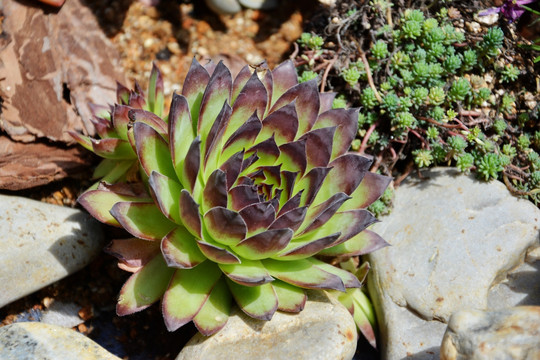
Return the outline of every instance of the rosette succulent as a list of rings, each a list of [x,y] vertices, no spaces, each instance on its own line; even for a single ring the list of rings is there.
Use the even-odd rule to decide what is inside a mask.
[[[117,104],[110,107],[92,104],[90,107],[94,116],[91,120],[94,125],[97,135],[101,138],[95,139],[70,131],[70,135],[82,146],[104,158],[94,172],[93,178],[109,183],[130,181],[138,178],[140,169],[135,148],[133,144],[133,132],[129,131],[131,126],[135,122],[144,122],[156,129],[160,134],[165,135],[167,130],[166,119],[161,118],[164,108],[163,80],[161,73],[157,67],[153,65],[146,95],[137,83],[134,90],[130,90],[121,84],[117,83]],[[95,183],[92,188],[96,188],[99,183]]]
[[[113,241],[107,250],[119,259],[120,267],[133,273],[121,289],[116,311],[120,315],[135,313],[160,300],[165,324],[171,332],[191,321],[205,335],[213,334],[225,325],[233,301],[250,317],[269,321],[276,311],[298,312],[303,309],[306,299],[305,289],[325,289],[342,291],[362,286],[359,279],[351,273],[322,261],[326,257],[346,258],[370,252],[387,245],[383,239],[365,228],[377,221],[365,208],[379,197],[389,184],[390,178],[368,172],[371,160],[347,151],[357,132],[358,110],[332,109],[333,94],[318,92],[315,80],[299,83],[293,63],[289,60],[272,71],[260,67],[254,70],[247,66],[233,79],[229,70],[223,63],[204,67],[194,60],[185,80],[181,95],[174,93],[167,118],[158,120],[161,114],[136,110],[125,104],[129,120],[116,134],[126,140],[142,173],[139,183],[103,183],[80,196],[79,202],[100,221],[125,228],[133,238]],[[369,327],[368,319],[359,312],[359,326]]]

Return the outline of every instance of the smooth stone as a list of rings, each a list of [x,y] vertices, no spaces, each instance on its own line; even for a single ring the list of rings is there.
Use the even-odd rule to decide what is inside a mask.
[[[209,8],[216,13],[221,14],[227,15],[234,14],[238,12],[242,9],[238,1],[236,0],[204,0]]]
[[[53,325],[63,326],[64,327],[71,328],[80,324],[84,322],[78,314],[81,308],[82,307],[74,303],[67,303],[56,301],[54,301],[42,315],[41,322]]]
[[[85,336],[73,330],[64,327],[34,322],[22,322],[13,324],[0,328],[0,359],[7,360],[48,360],[52,359],[57,360],[119,360],[119,358],[113,355],[93,341]]]
[[[100,224],[86,213],[79,210],[45,203],[21,197],[0,195],[0,233],[3,237],[0,243],[0,283],[2,287],[0,294],[0,307],[42,288],[82,268],[89,263],[103,247],[104,239]]]
[[[370,254],[368,259],[372,267],[369,277],[368,286],[376,311],[380,327],[383,359],[438,359],[441,340],[446,328],[446,324],[452,313],[466,308],[487,309],[491,306],[516,306],[525,298],[531,305],[540,305],[537,287],[512,289],[504,284],[504,291],[516,293],[511,297],[496,286],[505,283],[531,283],[540,276],[538,262],[533,263],[534,272],[508,273],[524,263],[526,253],[539,245],[540,210],[529,201],[513,197],[502,182],[494,181],[487,183],[478,181],[472,176],[461,175],[456,169],[436,168],[422,173],[426,181],[411,177],[396,190],[394,208],[389,216],[382,218],[382,222],[376,225],[374,230],[392,245]]]
[[[236,308],[231,315],[226,325],[222,330],[210,337],[205,337],[199,333],[190,340],[175,360],[219,360],[223,359],[248,360],[256,359],[265,360],[285,359],[290,360],[305,360],[352,359],[355,352],[357,341],[356,326],[352,317],[346,308],[333,298],[320,291],[308,291],[308,298],[304,310],[297,314],[276,312],[270,321],[256,320],[246,315],[240,310]]]
[[[279,4],[279,0],[238,0],[238,1],[242,6],[253,9],[267,10],[276,8]]]
[[[490,360],[495,359],[518,360],[531,360],[540,359],[540,306],[522,306],[492,311],[462,310],[455,313],[450,318],[447,330],[442,341],[441,352],[441,360]]]

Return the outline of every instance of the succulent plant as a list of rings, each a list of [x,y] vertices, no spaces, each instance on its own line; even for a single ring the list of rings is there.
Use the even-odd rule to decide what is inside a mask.
[[[117,309],[119,316],[141,311],[160,299],[165,324],[171,332],[191,321],[205,336],[217,332],[226,324],[233,301],[248,315],[258,319],[270,320],[275,311],[301,312],[306,300],[304,289],[327,289],[341,291],[362,286],[356,275],[320,260],[326,256],[345,258],[370,252],[387,245],[381,237],[366,228],[377,220],[365,208],[382,195],[391,178],[368,172],[371,160],[348,150],[357,132],[359,112],[355,109],[331,109],[335,94],[318,92],[316,80],[299,83],[293,63],[289,60],[272,71],[262,68],[252,72],[247,65],[234,80],[224,63],[203,67],[194,59],[180,95],[174,93],[167,118],[162,120],[150,111],[132,109],[126,105],[128,115],[133,111],[142,116],[130,118],[129,126],[122,127],[127,143],[143,173],[139,183],[104,183],[80,196],[79,201],[94,217],[105,223],[122,227],[134,237],[129,239],[114,240],[107,250],[119,259],[120,267],[133,273],[121,289]],[[363,294],[352,292],[359,310],[354,315],[361,330],[374,342],[368,311],[361,308]]]
[[[109,107],[91,104],[93,115],[92,122],[100,139],[95,139],[70,131],[70,135],[81,145],[87,149],[104,158],[94,172],[93,178],[109,183],[130,181],[137,178],[140,169],[137,159],[136,149],[133,145],[133,133],[129,130],[134,122],[144,122],[153,127],[163,136],[167,130],[166,118],[161,118],[164,108],[163,81],[161,73],[157,67],[153,65],[146,95],[137,83],[134,90],[130,90],[121,84],[117,83],[117,104]],[[97,188],[99,181],[91,187]]]

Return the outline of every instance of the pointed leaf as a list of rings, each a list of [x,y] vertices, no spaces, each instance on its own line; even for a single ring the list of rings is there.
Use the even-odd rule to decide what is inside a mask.
[[[236,181],[240,172],[244,156],[244,151],[241,151],[229,157],[229,159],[219,168],[226,173],[226,177],[227,191],[229,191],[232,187]]]
[[[200,165],[200,151],[201,141],[198,135],[193,141],[190,146],[186,155],[185,160],[181,168],[182,174],[181,181],[185,188],[189,190],[192,193],[194,193],[195,187],[197,181],[197,177],[199,173]]]
[[[303,140],[296,141],[284,144],[279,147],[280,155],[276,163],[283,164],[282,167],[285,170],[293,172],[299,172],[301,175],[305,172],[307,164],[306,151],[305,146],[307,141]]]
[[[335,213],[330,222],[329,221],[317,230],[307,233],[302,237],[313,238],[318,238],[339,232],[342,234],[340,236],[333,245],[338,245],[352,238],[371,225],[378,221],[369,211],[362,209],[358,210],[351,210]]]
[[[230,189],[228,193],[228,203],[227,207],[235,211],[239,211],[245,207],[259,202],[257,187],[253,185],[239,185]]]
[[[225,102],[222,109],[215,120],[211,128],[207,138],[203,145],[205,149],[204,168],[204,178],[207,179],[211,172],[218,167],[218,160],[223,150],[222,146],[223,140],[223,135],[226,127],[230,120],[231,112],[230,106]]]
[[[247,226],[247,236],[250,236],[256,233],[267,229],[272,223],[275,219],[275,209],[270,202],[261,202],[263,203],[258,203],[247,206],[238,212],[244,220]]]
[[[317,119],[320,106],[319,93],[316,80],[311,80],[306,82],[298,84],[286,91],[276,102],[270,110],[270,114],[271,114],[278,109],[294,101],[296,105],[296,109],[298,116],[298,130],[297,137],[299,137],[308,131],[311,130]]]
[[[287,60],[276,67],[272,72],[273,84],[272,99],[271,103],[273,104],[289,89],[293,87],[298,84],[298,78],[296,73],[296,69],[293,62],[291,60]]]
[[[274,280],[268,273],[260,261],[256,261],[243,259],[241,264],[219,264],[220,268],[227,277],[239,284],[247,286],[253,286],[265,284]]]
[[[138,122],[143,123],[151,127],[156,131],[163,137],[167,137],[167,124],[158,116],[152,112],[140,109],[131,109],[127,112],[131,123],[134,123]]]
[[[298,195],[298,198],[294,200],[294,203],[288,204],[292,198],[291,197],[293,193],[293,189],[295,185],[296,179],[298,176],[298,172],[293,172],[284,170],[286,171],[281,171],[281,187],[282,191],[280,195],[280,204],[283,204],[279,211],[279,215],[283,213],[299,206],[300,202],[300,195],[296,194],[295,196]],[[302,193],[301,189],[298,193]],[[302,189],[302,187],[299,188]]]
[[[384,192],[392,180],[393,178],[369,172],[366,172],[362,181],[351,195],[351,199],[344,204],[341,210],[348,210],[366,208],[379,198]]]
[[[251,115],[254,114],[261,118],[264,114],[266,108],[267,98],[267,93],[265,88],[258,76],[256,72],[254,72],[243,88],[232,106],[232,113],[230,121],[224,135],[224,139],[227,139],[242,126]]]
[[[108,159],[133,159],[137,157],[132,147],[129,142],[118,138],[108,138],[96,140],[91,138],[89,138],[92,145],[92,151],[101,157]]]
[[[293,235],[293,231],[290,229],[277,229],[275,230],[268,230],[257,234],[242,241],[237,245],[232,247],[233,251],[242,257],[251,260],[258,260],[267,258],[274,255],[285,248],[290,241]]]
[[[164,92],[163,78],[160,71],[157,67],[155,63],[153,63],[149,81],[148,92],[148,107],[149,111],[154,112],[158,117],[162,115],[164,103],[164,97],[163,90]]]
[[[312,264],[309,260],[305,259],[290,261],[285,261],[270,259],[266,259],[262,261],[271,276],[272,276],[295,286],[311,289],[332,289],[341,291],[345,291],[344,285],[341,279],[337,276],[323,270]]]
[[[201,252],[193,235],[181,226],[174,229],[165,236],[161,242],[161,248],[163,256],[168,266],[183,269],[189,269],[194,267],[206,260],[206,258]]]
[[[201,141],[205,142],[211,127],[222,108],[225,102],[229,103],[232,89],[232,77],[228,68],[220,61],[216,67],[210,78],[208,85],[205,90],[202,99],[200,113],[198,119],[197,133],[201,136]]]
[[[86,149],[90,151],[93,151],[92,144],[92,142],[89,137],[70,130],[69,132],[68,130],[69,135],[78,143]]]
[[[157,255],[160,251],[159,243],[154,241],[149,241],[136,238],[132,238],[128,239],[112,240],[103,251],[115,257],[119,260],[119,267],[126,271],[135,272],[145,265]]]
[[[114,205],[110,211],[116,220],[132,235],[139,238],[149,240],[160,240],[174,228],[178,226],[165,217],[154,203],[136,202],[119,202]]]
[[[262,127],[262,125],[257,115],[253,113],[246,122],[241,125],[229,138],[225,138],[226,141],[223,147],[222,153],[219,159],[227,160],[233,154],[237,153],[245,149],[252,147]]]
[[[278,310],[286,312],[297,313],[303,310],[304,307],[307,300],[307,297],[304,290],[300,288],[290,284],[284,282],[279,280],[275,280],[271,283],[277,295],[278,299]]]
[[[279,216],[268,228],[270,230],[274,229],[289,228],[295,231],[299,228],[303,221],[307,212],[307,207],[302,207],[300,208],[296,208],[288,211]]]
[[[361,332],[368,341],[370,345],[376,348],[376,338],[374,328],[376,324],[376,319],[374,310],[372,305],[368,297],[359,289],[355,289],[353,295],[353,302],[354,310],[353,317],[357,326]]]
[[[275,141],[273,136],[268,139],[257,144],[247,150],[245,154],[252,154],[258,156],[257,165],[260,166],[269,166],[274,165],[280,155],[280,150],[277,145]],[[247,169],[244,166],[243,169]]]
[[[207,181],[206,185],[203,191],[203,197],[202,202],[203,210],[207,211],[215,207],[227,207],[227,198],[226,179],[226,175],[221,169],[216,169],[210,176]]]
[[[326,93],[321,93],[319,94],[320,98],[320,107],[319,112],[320,114],[332,109],[333,107],[333,102],[337,94],[338,93],[332,92],[328,92]]]
[[[247,227],[245,222],[239,213],[230,210],[224,207],[215,207],[204,213],[204,223],[209,235],[219,243],[229,246],[238,244],[245,238],[247,231]]]
[[[350,272],[345,270],[326,263],[319,260],[315,258],[309,258],[308,260],[321,269],[328,272],[340,277],[343,283],[346,288],[360,288],[362,285],[356,276]]]
[[[223,278],[216,283],[206,301],[193,319],[193,321],[199,332],[205,336],[209,336],[217,332],[223,328],[227,322],[229,317],[232,300],[230,292],[224,279]]]
[[[209,261],[205,261],[192,269],[178,269],[172,278],[170,284],[163,297],[162,310],[166,326],[169,331],[174,331],[192,320],[207,300],[212,289],[221,277],[221,272],[215,264]]]
[[[350,198],[345,194],[340,192],[333,195],[326,201],[316,206],[311,206],[308,210],[305,221],[302,226],[298,230],[300,234],[308,233],[319,228],[328,222],[334,215],[342,205],[345,202]]]
[[[130,90],[122,84],[117,81],[116,83],[117,85],[116,95],[117,99],[117,103],[124,105],[127,105],[129,100]]]
[[[119,138],[124,139],[122,140],[127,140],[127,136],[128,124],[130,123],[130,119],[128,115],[129,113],[130,107],[123,105],[115,105],[112,114],[112,123],[116,132],[117,132]]]
[[[277,296],[271,284],[265,284],[251,287],[240,285],[232,281],[227,278],[227,284],[233,296],[241,310],[251,317],[262,320],[270,320],[277,309],[278,305],[278,301]]]
[[[341,233],[338,233],[314,240],[310,239],[295,241],[293,241],[278,255],[272,258],[286,261],[302,259],[308,258],[318,254],[321,250],[326,248],[336,241],[340,234]]]
[[[196,237],[200,239],[202,237],[201,232],[202,228],[200,215],[199,210],[199,206],[187,190],[183,189],[180,194],[179,207],[179,215],[182,222],[184,226],[188,231]]]
[[[153,170],[156,171],[172,179],[176,179],[176,174],[174,170],[168,145],[164,139],[150,126],[140,122],[134,124],[133,129],[138,157],[142,167],[149,177]]]
[[[108,190],[91,190],[82,194],[77,201],[94,217],[98,220],[104,223],[115,226],[120,226],[116,219],[110,213],[111,208],[118,202],[141,201],[151,202],[151,198],[143,199],[138,196],[131,195],[133,196],[119,194]]]
[[[368,230],[364,230],[359,233],[348,240],[339,244],[323,250],[319,253],[322,255],[336,257],[341,256],[357,256],[367,254],[390,245],[384,239],[374,232]]]
[[[168,218],[178,224],[181,224],[179,209],[179,200],[182,187],[179,183],[153,170],[149,177],[149,184],[154,200],[159,207],[162,213]]]
[[[236,264],[241,262],[237,256],[226,249],[215,244],[208,243],[208,239],[205,241],[197,241],[198,246],[202,253],[210,260],[219,264]]]
[[[175,94],[174,92],[171,104],[168,118],[169,124],[169,143],[170,151],[175,171],[179,179],[185,181],[183,177],[183,172],[184,162],[187,156],[188,151],[195,137],[193,129],[192,121],[187,100],[184,96]],[[188,184],[183,183],[184,187],[188,187]]]
[[[175,269],[168,268],[161,256],[157,255],[140,270],[129,278],[123,286],[120,292],[116,311],[119,316],[129,315],[144,309],[148,307],[162,296],[166,289],[173,273]]]
[[[293,141],[295,138],[298,130],[299,124],[298,116],[296,111],[296,107],[294,101],[273,112],[262,121],[262,129],[258,137],[258,143],[263,139],[267,139],[273,135],[278,146]]]
[[[196,124],[200,111],[201,103],[205,89],[209,82],[210,76],[205,68],[199,64],[197,60],[193,58],[191,65],[183,85],[182,94],[186,99],[191,113],[191,118],[194,123],[193,132],[196,133]]]
[[[331,157],[333,140],[336,127],[328,127],[319,129],[312,130],[303,135],[300,139],[306,139],[306,154],[308,167],[307,168],[308,171],[313,168],[318,167],[327,167]]]
[[[313,202],[313,206],[319,204],[327,200],[333,195],[337,193],[342,192],[348,195],[352,194],[358,186],[367,172],[372,161],[369,159],[357,154],[349,153],[339,157],[330,163],[329,166],[333,168],[325,179],[320,189]]]
[[[327,176],[331,172],[331,168],[327,167],[318,167],[312,169],[305,175],[299,180],[296,186],[297,189],[305,189],[301,196],[301,200],[299,204],[303,206],[310,206],[318,193],[323,183]]]
[[[335,159],[348,151],[352,142],[355,138],[358,130],[358,109],[333,109],[320,114],[312,129],[337,126],[336,132],[334,136],[333,142],[332,159]]]
[[[233,105],[235,101],[238,96],[245,85],[251,77],[252,75],[249,65],[245,65],[240,71],[235,78],[233,82],[233,86],[231,98],[231,102]]]

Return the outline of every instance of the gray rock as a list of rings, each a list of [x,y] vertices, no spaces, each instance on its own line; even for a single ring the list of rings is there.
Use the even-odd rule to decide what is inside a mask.
[[[0,195],[0,233],[2,237],[0,244],[0,283],[2,287],[0,294],[0,307],[42,288],[80,269],[89,263],[98,252],[102,249],[104,240],[100,224],[85,213],[79,210],[44,203],[20,197]]]
[[[74,303],[67,303],[56,301],[54,301],[42,315],[41,322],[53,325],[63,326],[64,327],[71,328],[80,324],[84,322],[84,320],[80,318],[78,314],[81,308],[82,307]]]
[[[491,360],[495,359],[518,360],[533,360],[540,359],[540,306],[523,306],[518,307],[486,312],[475,310],[463,310],[456,313],[451,316],[441,347],[441,360]]]
[[[113,355],[88,338],[78,332],[63,327],[34,322],[28,322],[26,323],[16,323],[0,328],[0,359],[7,360],[71,360],[75,359],[80,360],[119,360],[119,358]]]
[[[422,174],[430,180],[409,179],[396,190],[394,212],[375,227],[375,231],[392,245],[368,255],[372,268],[368,284],[377,313],[380,325],[383,359],[438,359],[440,343],[450,315],[456,311],[468,308],[489,309],[489,304],[503,306],[516,305],[525,297],[532,303],[540,304],[540,298],[534,289],[521,286],[517,291],[507,286],[504,290],[522,293],[512,298],[500,291],[497,298],[497,285],[506,282],[517,284],[538,279],[538,265],[533,273],[511,275],[506,280],[509,271],[523,264],[527,251],[539,245],[540,210],[530,202],[513,197],[502,183],[495,181],[488,183],[477,181],[471,176],[465,176],[452,169],[433,169]]]
[[[355,324],[348,310],[335,299],[320,292],[309,292],[309,298],[303,311],[298,314],[291,314],[276,312],[271,321],[264,321],[253,319],[246,315],[241,310],[235,309],[225,327],[215,335],[208,337],[198,334],[189,341],[175,360],[219,360],[223,359],[248,360],[256,359],[265,360],[285,359],[290,360],[305,360],[352,359],[356,348],[357,336]]]

